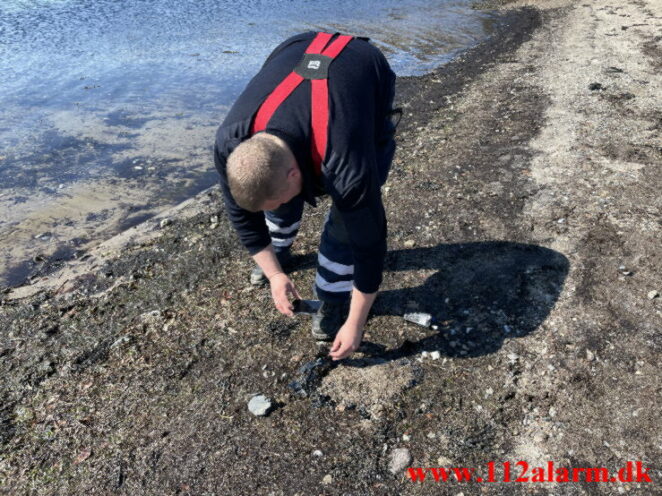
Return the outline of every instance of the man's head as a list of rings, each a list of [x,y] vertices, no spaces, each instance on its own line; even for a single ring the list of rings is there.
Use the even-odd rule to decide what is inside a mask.
[[[302,184],[302,179],[300,170],[293,154],[285,142],[273,135],[265,133],[259,133],[240,144],[230,155],[227,162],[227,175],[231,194],[238,205],[248,211],[272,210],[289,201],[301,192]]]

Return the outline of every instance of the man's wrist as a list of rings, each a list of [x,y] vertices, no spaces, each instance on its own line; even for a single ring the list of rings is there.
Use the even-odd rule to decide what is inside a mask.
[[[362,332],[365,325],[365,322],[362,323],[348,317],[343,326],[350,330],[355,334],[358,334]]]
[[[276,276],[280,274],[281,274],[285,275],[283,271],[279,271],[275,272],[270,275],[264,275],[266,276],[268,280],[270,280]]]

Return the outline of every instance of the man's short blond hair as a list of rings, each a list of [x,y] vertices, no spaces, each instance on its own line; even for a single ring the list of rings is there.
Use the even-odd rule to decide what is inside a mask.
[[[226,168],[230,191],[235,201],[241,208],[253,212],[261,210],[265,201],[277,198],[287,189],[286,178],[290,163],[291,156],[285,148],[270,137],[263,134],[257,134],[242,143],[229,155]]]

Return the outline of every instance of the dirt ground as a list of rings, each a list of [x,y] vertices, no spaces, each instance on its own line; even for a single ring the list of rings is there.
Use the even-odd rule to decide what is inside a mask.
[[[662,3],[656,0],[517,1],[504,11],[506,22],[494,37],[428,76],[398,80],[398,98],[405,114],[398,135],[399,147],[384,194],[389,220],[389,251],[383,287],[367,326],[364,347],[350,359],[332,365],[310,335],[308,318],[284,318],[273,309],[267,289],[254,289],[247,283],[251,264],[227,224],[216,188],[94,249],[88,255],[27,286],[5,290],[0,304],[0,493],[15,495],[420,495],[535,494],[539,495],[660,494],[662,442],[660,360],[662,309],[660,230],[662,143]],[[412,482],[404,467],[471,467],[486,478],[488,462],[495,462],[497,481],[510,460],[514,480],[527,462],[529,478],[535,467],[606,467],[612,475],[628,461],[641,461],[653,482],[489,482],[435,482],[430,473],[424,482]],[[319,233],[326,209],[310,209],[295,248],[294,282],[309,297]],[[441,324],[437,331],[406,323],[401,316],[410,309],[431,312]],[[258,392],[274,403],[267,417],[255,417],[246,406]],[[393,455],[408,450],[400,467],[391,467]],[[488,7],[511,3],[488,1]]]

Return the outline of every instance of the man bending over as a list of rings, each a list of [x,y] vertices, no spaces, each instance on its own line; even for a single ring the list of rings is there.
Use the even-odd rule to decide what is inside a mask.
[[[214,156],[229,217],[240,238],[257,265],[251,274],[251,284],[262,284],[268,281],[275,306],[283,315],[294,315],[290,297],[300,298],[298,291],[283,269],[290,256],[290,250],[299,228],[305,202],[316,207],[316,197],[327,194],[332,198],[332,205],[323,229],[318,255],[315,292],[323,304],[311,322],[314,339],[334,341],[329,354],[335,360],[345,358],[358,348],[368,314],[381,283],[386,247],[387,226],[380,189],[386,180],[395,149],[392,119],[395,76],[383,54],[364,38],[309,32],[289,38],[275,49],[235,103],[217,132]]]

